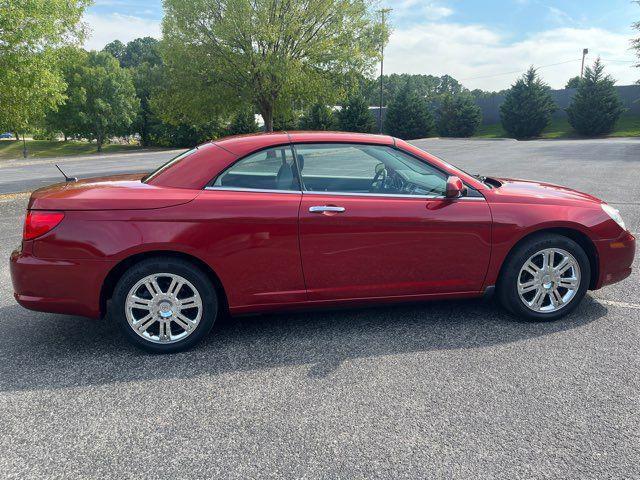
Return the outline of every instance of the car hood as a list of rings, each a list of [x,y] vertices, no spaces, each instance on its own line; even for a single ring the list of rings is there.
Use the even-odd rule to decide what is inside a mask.
[[[187,203],[195,198],[198,194],[199,190],[160,187],[146,184],[141,181],[145,174],[141,173],[94,178],[71,182],[64,182],[45,187],[37,190],[32,193],[29,203],[28,209],[55,210],[115,210],[152,209],[163,208]]]
[[[569,202],[574,203],[594,203],[601,204],[603,201],[592,195],[565,187],[549,183],[517,179],[503,178],[495,178],[502,184],[493,190],[504,201],[511,199],[518,202],[535,203],[556,203],[561,204]]]

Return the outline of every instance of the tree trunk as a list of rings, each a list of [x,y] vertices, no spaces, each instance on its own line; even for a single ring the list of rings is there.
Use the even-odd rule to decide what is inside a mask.
[[[23,146],[23,158],[27,159],[28,153],[25,139],[24,132],[22,136]]]
[[[261,103],[260,112],[263,118],[265,124],[264,126],[265,132],[273,132],[273,105],[266,103]]]
[[[97,152],[100,153],[102,152],[103,140],[103,139],[102,135],[98,135],[96,139],[97,143]]]
[[[69,141],[68,140],[67,134],[65,133],[63,133],[64,141],[65,142]]]
[[[16,132],[14,132],[15,138],[18,142],[20,139],[19,134],[16,130]]]

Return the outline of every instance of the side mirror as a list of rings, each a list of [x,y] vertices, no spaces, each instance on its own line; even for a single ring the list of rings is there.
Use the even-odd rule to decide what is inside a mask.
[[[457,198],[461,196],[466,192],[466,188],[460,178],[456,176],[449,176],[447,179],[445,197],[448,198]]]

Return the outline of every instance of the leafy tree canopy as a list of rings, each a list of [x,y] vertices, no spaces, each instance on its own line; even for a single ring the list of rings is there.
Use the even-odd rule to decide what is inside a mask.
[[[392,74],[383,76],[383,104],[388,105],[402,88],[407,85],[409,89],[415,91],[417,95],[428,100],[432,100],[437,99],[446,94],[456,95],[466,90],[457,80],[450,76],[446,75],[439,77],[431,75],[417,74]],[[365,89],[365,95],[370,105],[379,105],[380,99],[380,77],[374,80],[370,79],[366,82]]]
[[[418,94],[416,90],[412,88],[409,82],[406,82],[388,106],[384,122],[385,129],[390,135],[404,139],[413,139],[422,138],[428,136],[434,125],[433,118],[425,99]]]
[[[0,106],[0,129],[17,131],[41,121],[47,109],[54,108],[64,100],[63,93],[65,86],[58,68],[59,60],[56,49],[61,46],[78,43],[82,37],[83,32],[80,20],[89,0],[15,0],[8,5],[0,6]]]
[[[507,133],[516,138],[530,138],[538,136],[550,122],[552,114],[556,108],[550,93],[550,89],[538,76],[535,69],[531,67],[507,92],[504,102],[500,107],[501,118],[503,127]]]
[[[444,96],[437,110],[438,124],[438,134],[445,137],[469,137],[473,135],[479,126],[482,118],[482,113],[480,108],[469,94],[461,94],[456,96],[448,95]]]
[[[292,105],[294,98],[311,104],[322,94],[340,93],[335,82],[351,71],[368,72],[378,58],[379,45],[388,36],[373,16],[371,0],[292,0],[284,3],[264,0],[165,0],[163,27],[164,38],[162,54],[167,66],[170,86],[160,103],[171,102],[164,113],[169,117],[188,118],[195,122],[204,121],[217,114],[228,112],[238,105],[255,104],[264,119],[267,132],[273,129],[274,112]]]
[[[570,88],[578,88],[578,85],[579,87],[581,81],[581,77],[580,76],[576,76],[571,78],[566,82],[565,88],[569,89]]]
[[[64,118],[67,123],[58,125],[52,124],[51,126],[67,133],[97,140],[98,152],[109,136],[125,134],[134,120],[139,105],[130,73],[126,70],[121,68],[117,60],[107,52],[88,52],[79,51],[65,69],[67,86],[66,92],[67,100],[56,115],[52,118]]]
[[[592,67],[586,67],[584,77],[580,83],[570,105],[567,109],[568,121],[575,130],[584,135],[600,135],[610,133],[613,129],[616,122],[625,109],[614,87],[614,80],[608,75],[604,75],[604,66],[598,58]]]
[[[118,60],[121,67],[129,69],[133,79],[137,97],[140,101],[138,112],[132,126],[132,130],[139,133],[142,146],[149,146],[152,141],[153,131],[157,129],[160,120],[152,109],[150,100],[152,95],[156,90],[161,82],[162,72],[162,61],[159,48],[159,41],[151,37],[144,37],[132,40],[125,45],[117,40],[104,47],[103,51],[109,52]]]

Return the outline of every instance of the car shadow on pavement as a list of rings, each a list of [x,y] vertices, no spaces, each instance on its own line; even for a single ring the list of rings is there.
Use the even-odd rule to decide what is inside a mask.
[[[299,365],[309,365],[308,377],[326,377],[339,368],[342,362],[351,359],[451,349],[479,349],[551,335],[584,326],[606,315],[607,309],[588,295],[576,311],[557,322],[545,323],[519,322],[494,305],[477,300],[426,303],[418,305],[370,308],[366,309],[271,315],[226,319],[218,323],[205,341],[193,350],[177,354],[161,356],[148,354],[130,346],[111,320],[96,321],[75,317],[29,312],[16,305],[0,307],[0,391],[53,389],[101,385],[122,382],[180,378]]]

